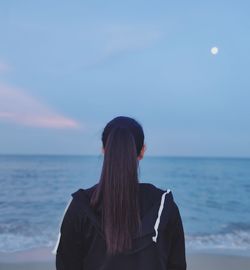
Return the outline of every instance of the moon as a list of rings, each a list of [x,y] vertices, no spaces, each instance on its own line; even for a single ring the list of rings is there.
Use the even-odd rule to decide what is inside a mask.
[[[219,50],[218,47],[212,47],[211,49],[211,53],[214,55],[218,54]]]

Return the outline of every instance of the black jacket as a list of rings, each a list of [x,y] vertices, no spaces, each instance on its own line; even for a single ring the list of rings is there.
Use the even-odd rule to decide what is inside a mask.
[[[62,222],[57,244],[55,248],[56,256],[56,269],[59,270],[157,270],[186,270],[185,245],[183,228],[180,214],[177,206],[173,199],[171,191],[165,191],[156,187],[152,184],[140,183],[140,213],[142,220],[142,234],[133,238],[133,249],[128,252],[113,256],[107,256],[105,253],[105,239],[101,229],[100,216],[90,208],[89,201],[92,193],[96,185],[86,189],[80,189],[76,192],[72,194],[73,198],[67,209]]]

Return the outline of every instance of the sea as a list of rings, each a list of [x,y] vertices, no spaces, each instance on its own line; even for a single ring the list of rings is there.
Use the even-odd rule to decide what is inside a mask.
[[[227,250],[239,254],[250,254],[250,158],[177,157],[145,157],[139,164],[139,181],[153,184],[161,189],[170,189],[179,208],[183,224],[187,251],[196,251],[211,250],[216,252]],[[81,188],[87,188],[98,183],[103,160],[103,156],[73,156],[41,155],[0,155],[0,252],[12,252],[44,247],[53,248],[56,242],[60,225],[64,210],[71,197],[71,194]]]

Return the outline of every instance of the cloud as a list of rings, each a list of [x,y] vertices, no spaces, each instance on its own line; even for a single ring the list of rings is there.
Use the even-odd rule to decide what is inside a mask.
[[[0,61],[0,73],[7,72],[11,69],[10,66],[5,63]]]
[[[0,84],[0,121],[10,122],[26,126],[42,128],[67,129],[75,129],[80,127],[80,124],[76,121],[60,114],[56,112],[35,98],[30,96],[22,90],[5,85]]]
[[[151,46],[154,42],[158,41],[162,34],[158,29],[148,26],[124,25],[112,25],[104,27],[103,32],[105,37],[104,48],[106,52],[112,54],[121,52],[132,51],[143,49]]]
[[[106,24],[102,25],[92,26],[91,31],[88,29],[83,29],[81,35],[78,36],[79,40],[74,43],[74,52],[70,55],[68,54],[66,69],[74,69],[77,63],[83,68],[95,67],[108,61],[115,57],[144,50],[153,46],[163,38],[164,34],[160,27],[148,25],[119,24],[118,24]],[[60,59],[64,59],[60,54]]]

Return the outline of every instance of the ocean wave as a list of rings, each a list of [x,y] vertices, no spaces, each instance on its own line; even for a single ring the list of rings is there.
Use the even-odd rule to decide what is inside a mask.
[[[6,233],[8,234],[0,234],[0,252],[12,252],[21,251],[33,248],[44,247],[52,247],[54,244],[54,242],[43,236],[38,235],[34,236],[28,236],[12,234]]]
[[[233,232],[221,233],[212,234],[194,235],[186,235],[186,245],[188,249],[196,250],[209,249],[222,249],[243,250],[250,250],[250,230],[234,230]]]
[[[250,250],[250,230],[235,230],[235,231],[228,233],[207,234],[199,235],[186,235],[185,238],[186,242],[186,246],[188,250],[207,250],[205,249],[220,250],[227,249],[234,250]],[[49,247],[53,247],[55,244],[57,235],[45,234],[28,235],[24,235],[11,233],[4,233],[0,235],[0,252],[12,252],[25,250],[33,248]]]

